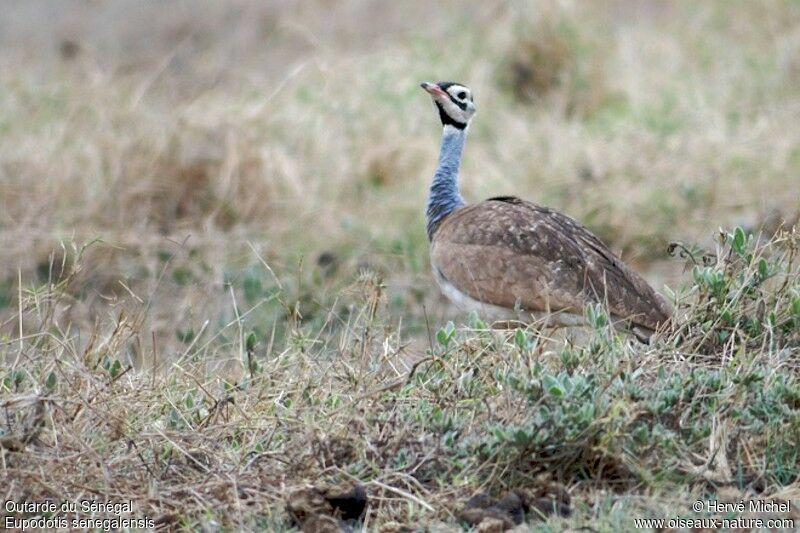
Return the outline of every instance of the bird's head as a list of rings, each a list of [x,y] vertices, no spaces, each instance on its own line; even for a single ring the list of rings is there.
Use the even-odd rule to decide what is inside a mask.
[[[436,83],[424,82],[420,86],[429,93],[438,109],[441,121],[444,126],[450,125],[459,129],[463,129],[467,127],[475,113],[476,109],[470,89],[460,84],[451,82],[440,82]]]

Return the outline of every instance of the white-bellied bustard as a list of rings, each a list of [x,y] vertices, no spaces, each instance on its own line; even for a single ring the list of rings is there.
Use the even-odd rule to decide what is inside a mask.
[[[599,302],[606,306],[614,323],[645,341],[669,318],[671,311],[666,301],[592,233],[573,219],[557,211],[511,196],[494,197],[472,205],[466,205],[459,191],[459,168],[470,122],[476,110],[470,89],[460,84],[450,82],[426,83],[420,85],[432,96],[444,129],[438,167],[433,178],[427,208],[427,229],[434,277],[446,296],[461,308],[477,311],[491,320],[530,322],[544,317],[548,325],[583,325],[586,307]]]

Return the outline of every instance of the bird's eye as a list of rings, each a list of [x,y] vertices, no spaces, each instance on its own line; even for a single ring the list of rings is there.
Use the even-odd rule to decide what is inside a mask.
[[[463,91],[460,92],[456,94],[457,98],[461,100],[465,99],[467,95],[467,93]]]

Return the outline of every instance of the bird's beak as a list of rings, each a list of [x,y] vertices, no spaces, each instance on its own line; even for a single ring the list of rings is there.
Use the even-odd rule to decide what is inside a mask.
[[[423,82],[419,85],[430,94],[433,96],[445,96],[444,91],[435,83]]]

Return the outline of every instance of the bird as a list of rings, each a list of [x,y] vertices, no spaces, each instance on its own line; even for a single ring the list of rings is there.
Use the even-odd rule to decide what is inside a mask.
[[[439,161],[430,186],[426,212],[426,225],[433,276],[444,295],[458,307],[466,311],[476,311],[484,318],[500,324],[537,322],[556,327],[586,325],[588,306],[604,306],[613,325],[649,344],[653,334],[669,322],[672,311],[665,299],[586,227],[560,211],[512,196],[498,196],[468,205],[460,194],[459,171],[470,124],[476,112],[473,94],[464,84],[452,82],[422,82],[421,86],[433,100],[443,128]]]

